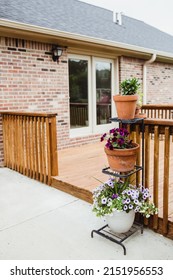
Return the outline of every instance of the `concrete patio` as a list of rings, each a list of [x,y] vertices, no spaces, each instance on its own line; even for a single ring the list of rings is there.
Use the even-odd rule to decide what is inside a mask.
[[[68,194],[28,178],[18,173],[6,168],[0,168],[0,260],[26,260],[30,259],[37,260],[65,259],[70,260],[112,260],[116,259],[133,260],[146,260],[151,259],[156,260],[160,259],[167,260],[173,260],[173,241],[153,232],[146,228],[142,236],[140,230],[124,242],[128,254],[124,257],[122,248],[118,245],[97,235],[91,238],[91,231],[104,225],[104,221],[95,217],[91,210],[91,205]]]

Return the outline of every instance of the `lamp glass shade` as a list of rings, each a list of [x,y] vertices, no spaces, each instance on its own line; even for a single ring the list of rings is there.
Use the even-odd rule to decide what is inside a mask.
[[[52,51],[52,56],[54,61],[58,61],[59,57],[62,55],[63,51],[63,49],[62,48],[57,46],[58,47],[55,47]]]

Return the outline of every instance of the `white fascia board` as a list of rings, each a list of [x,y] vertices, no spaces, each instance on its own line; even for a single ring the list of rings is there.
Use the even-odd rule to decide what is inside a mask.
[[[169,58],[173,59],[173,55],[172,53],[164,52],[156,50],[128,44],[119,42],[102,39],[83,35],[79,34],[62,31],[33,25],[14,21],[12,21],[0,18],[0,26],[19,30],[32,32],[42,34],[49,35],[57,37],[63,37],[63,38],[75,40],[87,42],[114,47],[127,50],[134,51],[140,53],[151,54],[155,54],[158,56]]]

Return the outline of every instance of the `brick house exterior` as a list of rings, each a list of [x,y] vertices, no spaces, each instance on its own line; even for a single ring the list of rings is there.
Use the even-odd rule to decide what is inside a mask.
[[[162,104],[173,103],[173,90],[172,92],[173,84],[173,63],[157,62],[155,62],[147,66],[147,104]],[[143,77],[143,65],[145,61],[142,59],[131,58],[125,57],[121,57],[120,60],[120,80],[123,80],[129,77],[129,73],[130,71],[130,75],[137,77],[142,81]]]
[[[13,26],[13,21],[10,27],[10,22],[5,23],[4,16],[1,27],[0,45],[0,111],[19,111],[42,112],[50,112],[57,113],[57,130],[58,148],[60,149],[83,144],[91,143],[94,141],[98,141],[100,133],[105,130],[105,126],[99,130],[91,131],[86,134],[79,134],[70,136],[69,88],[69,75],[68,62],[69,56],[73,55],[87,56],[91,61],[95,58],[111,59],[115,65],[114,76],[115,81],[114,90],[111,94],[117,93],[119,84],[123,79],[131,77],[138,77],[143,88],[143,74],[145,62],[151,58],[153,52],[141,47],[127,48],[108,44],[106,40],[96,42],[92,39],[79,37],[78,40],[69,33],[69,39],[59,35],[47,34],[45,30],[38,31],[32,30],[27,30],[28,26],[22,26]],[[173,103],[173,95],[172,91],[173,81],[173,55],[159,50],[156,58],[154,62],[147,65],[147,75],[146,84],[147,88],[146,103]],[[52,59],[51,53],[53,45],[58,43],[63,46],[63,54],[60,58],[59,63],[55,63]],[[2,121],[0,117],[0,166],[3,166],[3,148]]]

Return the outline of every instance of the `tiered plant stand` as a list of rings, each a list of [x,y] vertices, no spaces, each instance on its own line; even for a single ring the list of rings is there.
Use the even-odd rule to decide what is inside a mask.
[[[131,228],[128,232],[124,233],[115,233],[110,230],[107,224],[97,230],[92,230],[91,235],[92,239],[94,234],[95,233],[119,245],[123,248],[124,252],[124,255],[126,255],[126,248],[123,243],[124,241],[132,235],[139,230],[141,231],[141,234],[143,234],[143,225],[139,223],[135,222],[134,222]],[[111,171],[110,167],[105,167],[107,168],[102,169],[102,172],[108,175],[109,175],[121,178],[126,178],[139,171],[142,171],[142,186],[144,182],[144,171],[143,173],[144,165],[144,119],[142,118],[137,118],[130,120],[123,120],[116,118],[112,118],[111,121],[114,122],[118,122],[122,124],[130,124],[139,123],[141,124],[142,138],[142,166],[135,166],[135,169],[125,174],[123,174],[116,172]]]

